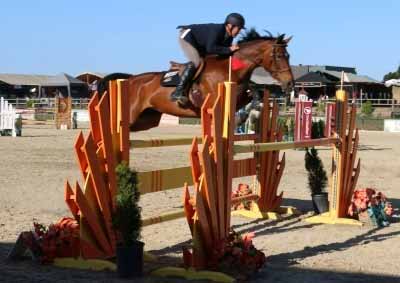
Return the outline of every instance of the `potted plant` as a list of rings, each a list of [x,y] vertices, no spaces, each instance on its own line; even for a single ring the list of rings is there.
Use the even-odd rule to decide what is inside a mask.
[[[312,122],[312,129],[311,133],[312,137],[310,138],[314,139],[324,138],[324,133],[325,125],[324,121],[320,120],[319,120],[315,122]]]
[[[310,148],[312,149],[306,148],[305,159],[305,167],[308,172],[308,183],[311,193],[315,213],[323,213],[329,211],[328,195],[325,189],[327,182],[327,175],[325,170],[324,170],[322,162],[318,155],[317,151],[314,147]]]
[[[143,249],[144,243],[139,241],[142,224],[141,219],[141,209],[138,205],[140,194],[138,188],[137,177],[137,173],[131,170],[125,162],[123,162],[117,166],[116,171],[117,177],[117,181],[116,208],[112,218],[113,226],[117,235],[117,247],[116,251],[117,261],[117,269],[120,276],[124,278],[135,277],[141,276],[143,271]]]

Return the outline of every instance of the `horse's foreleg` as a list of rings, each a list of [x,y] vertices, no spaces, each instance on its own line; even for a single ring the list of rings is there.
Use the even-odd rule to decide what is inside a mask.
[[[159,125],[161,119],[162,113],[159,112],[150,108],[145,110],[139,115],[139,116],[135,122],[135,123],[130,126],[130,130],[133,131],[141,131],[156,127]]]

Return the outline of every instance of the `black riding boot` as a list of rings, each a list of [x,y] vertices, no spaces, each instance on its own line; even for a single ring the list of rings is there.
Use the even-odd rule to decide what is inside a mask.
[[[190,84],[190,82],[195,74],[196,73],[196,69],[195,65],[191,62],[189,62],[184,69],[180,78],[180,81],[177,86],[175,91],[172,93],[171,98],[172,101],[177,101],[178,105],[182,106],[182,107],[186,106],[189,101],[188,95],[187,93],[187,89]]]

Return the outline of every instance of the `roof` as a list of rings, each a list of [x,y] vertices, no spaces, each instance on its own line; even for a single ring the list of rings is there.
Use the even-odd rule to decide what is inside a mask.
[[[350,73],[345,72],[344,75],[344,82],[353,83],[371,83],[380,84],[382,83],[370,77],[363,75],[358,75]],[[338,71],[328,71],[327,70],[323,71],[323,72],[338,78],[339,80],[341,79],[341,75],[342,73]]]
[[[68,74],[64,73],[63,74],[67,80],[68,80],[70,84],[84,84],[86,83]]]
[[[346,73],[357,74],[356,69],[357,68],[351,67],[336,66],[322,65],[310,65],[309,67],[309,71],[311,72],[320,71],[324,72],[327,71],[331,71],[340,72],[344,71]]]
[[[78,79],[76,79],[69,75],[64,73],[62,73],[55,76],[43,75],[36,75],[14,74],[0,74],[0,80],[10,85],[30,85],[51,86],[67,86],[73,84],[86,84]]]
[[[299,65],[297,66],[291,66],[293,76],[294,80],[296,80],[301,77],[308,73],[309,71],[309,65]]]
[[[32,75],[12,74],[0,74],[0,81],[2,81],[8,84],[13,85],[41,85],[50,78],[50,76],[42,75]]]
[[[311,65],[299,65],[295,66],[291,66],[292,71],[295,82],[310,82],[333,83],[341,80],[341,70],[345,71],[344,82],[351,83],[366,83],[381,84],[380,82],[368,76],[356,74],[356,69],[352,67],[321,66]],[[251,81],[257,84],[268,85],[281,85],[278,81],[271,77],[271,75],[261,67],[257,67],[254,71],[251,77]],[[322,74],[324,75],[318,75],[317,73]]]
[[[84,73],[80,73],[75,76],[76,77],[78,77],[84,75],[91,75],[101,78],[103,78],[109,74],[111,73],[94,72],[82,72]]]
[[[253,82],[257,84],[266,85],[280,85],[280,83],[276,80],[262,67],[257,67],[253,72],[250,79]]]
[[[299,82],[316,82],[324,84],[332,84],[336,83],[336,80],[333,80],[331,79],[323,73],[321,72],[310,72],[306,74],[297,79],[296,78],[296,83]]]

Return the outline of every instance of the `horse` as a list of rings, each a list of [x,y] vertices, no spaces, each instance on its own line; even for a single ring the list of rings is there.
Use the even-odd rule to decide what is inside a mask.
[[[200,117],[201,106],[207,95],[211,93],[211,102],[217,98],[217,83],[228,80],[229,59],[211,55],[205,58],[201,74],[196,77],[189,92],[190,103],[188,107],[182,108],[177,103],[170,100],[170,96],[174,88],[162,86],[161,82],[165,72],[152,72],[135,75],[114,74],[104,77],[99,86],[99,90],[107,86],[109,80],[121,78],[128,80],[129,88],[129,123],[131,131],[143,131],[158,126],[163,113],[181,117]],[[286,48],[291,38],[285,38],[284,34],[277,37],[259,35],[239,43],[239,50],[233,54],[233,58],[241,61],[241,68],[232,71],[231,80],[238,84],[237,93],[237,110],[248,103],[252,99],[247,92],[251,75],[255,68],[262,67],[270,73],[272,77],[281,82],[282,88],[286,90],[293,84],[293,77],[289,62],[289,55]],[[170,62],[175,69],[182,70],[184,64]]]

